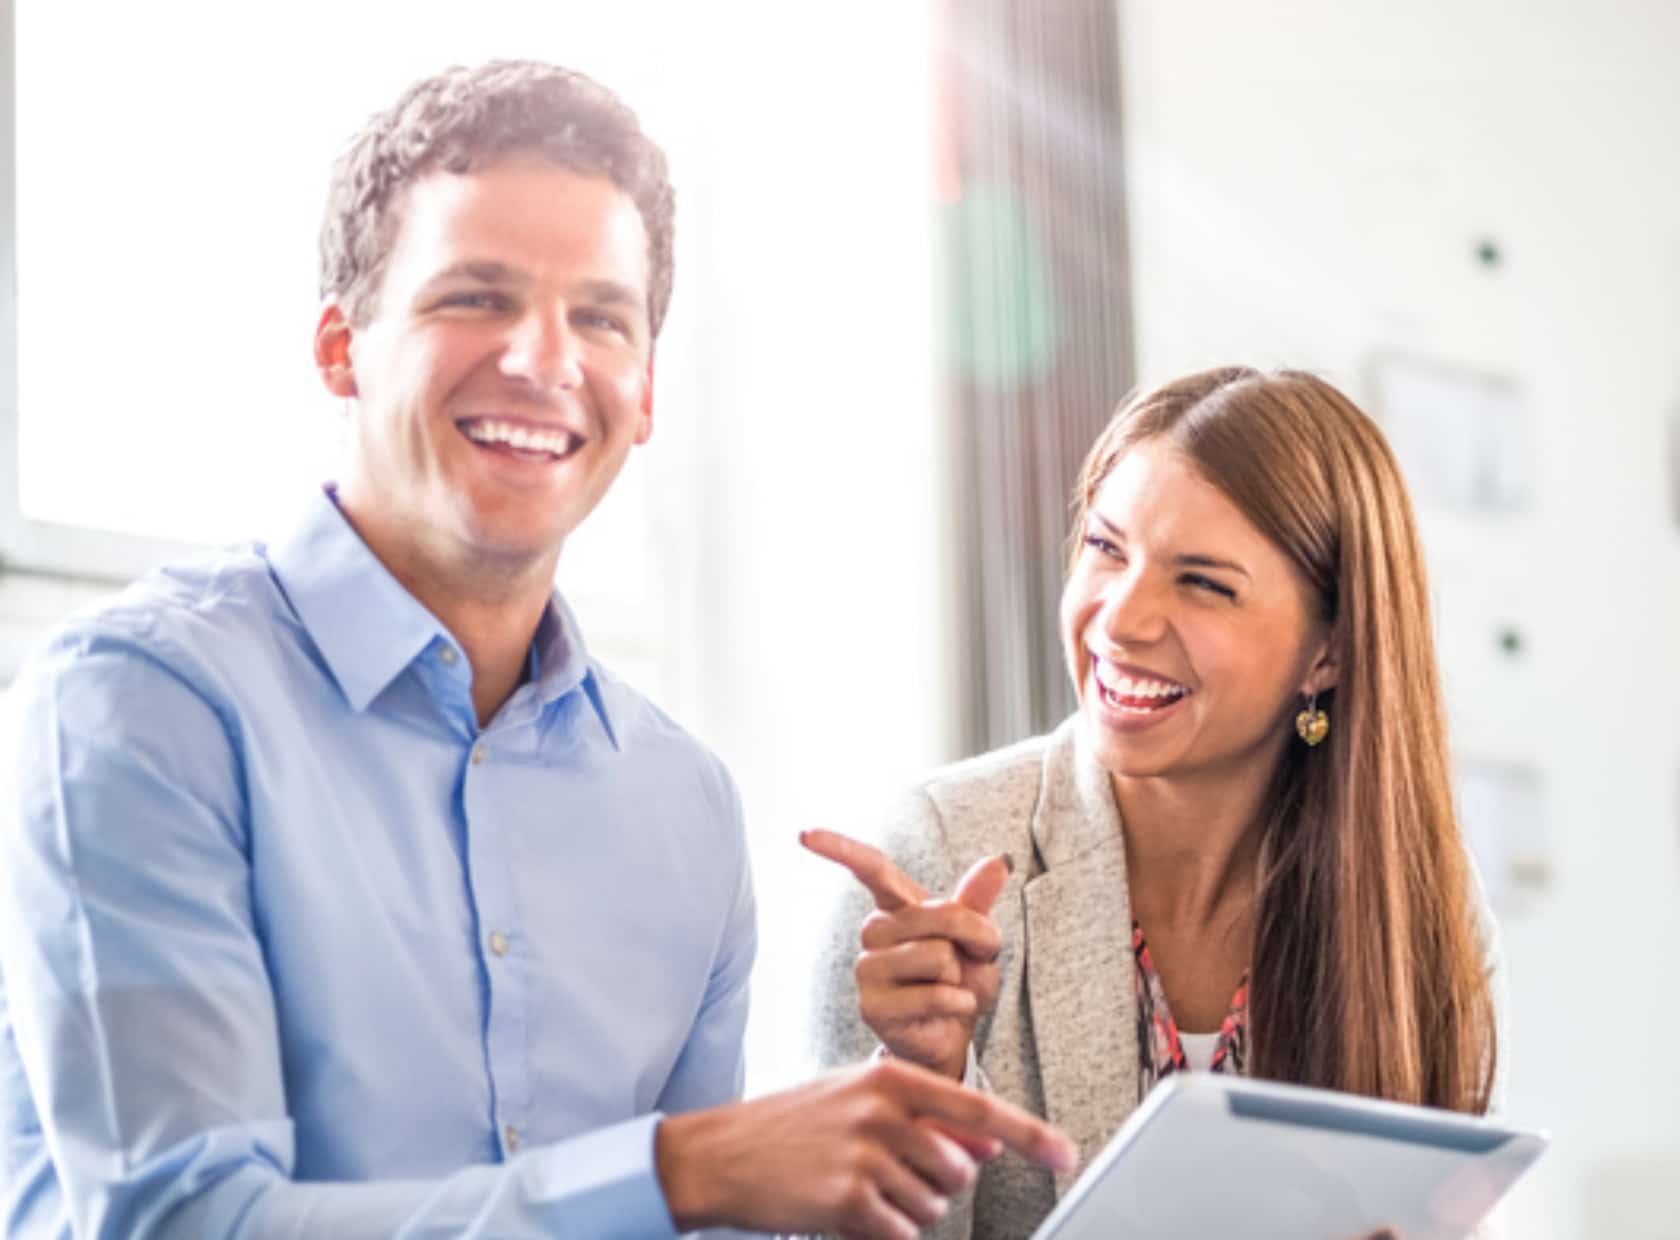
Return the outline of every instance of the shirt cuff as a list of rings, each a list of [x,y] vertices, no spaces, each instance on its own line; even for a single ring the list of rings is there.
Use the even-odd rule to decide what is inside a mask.
[[[678,1235],[664,1197],[655,1162],[655,1135],[663,1114],[654,1113],[529,1152],[520,1160],[530,1199],[546,1206],[545,1212],[558,1228],[557,1234],[587,1234],[592,1236],[673,1238]]]

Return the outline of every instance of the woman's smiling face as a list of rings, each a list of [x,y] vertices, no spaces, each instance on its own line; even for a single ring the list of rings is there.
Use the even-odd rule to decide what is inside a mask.
[[[1100,762],[1116,777],[1229,775],[1245,769],[1271,769],[1281,755],[1301,693],[1329,688],[1330,668],[1322,661],[1328,628],[1314,615],[1308,587],[1293,563],[1177,448],[1157,437],[1130,447],[1099,486],[1078,535],[1081,541],[1061,602],[1061,630],[1086,729]]]

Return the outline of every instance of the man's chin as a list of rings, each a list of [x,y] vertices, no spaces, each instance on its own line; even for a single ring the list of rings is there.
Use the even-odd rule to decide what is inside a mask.
[[[470,517],[461,523],[456,540],[462,561],[469,569],[498,571],[500,575],[521,575],[547,567],[550,573],[566,536],[558,529],[533,530],[529,522],[486,521]]]

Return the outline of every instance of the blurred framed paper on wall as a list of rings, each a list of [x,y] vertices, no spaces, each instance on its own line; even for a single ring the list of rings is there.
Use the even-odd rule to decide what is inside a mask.
[[[1534,499],[1532,429],[1519,384],[1508,378],[1412,357],[1378,356],[1371,365],[1374,410],[1390,440],[1413,492],[1424,502],[1471,513],[1514,513],[1526,509]]]
[[[1460,757],[1456,763],[1456,789],[1463,833],[1477,864],[1490,903],[1498,915],[1530,911],[1537,896],[1552,880],[1552,862],[1543,782],[1539,771],[1528,765]]]

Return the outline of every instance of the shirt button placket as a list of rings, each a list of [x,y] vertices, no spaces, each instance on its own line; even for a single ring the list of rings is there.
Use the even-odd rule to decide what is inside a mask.
[[[519,1049],[523,1042],[523,988],[510,960],[515,928],[506,925],[496,926],[511,906],[504,883],[497,881],[507,863],[494,833],[468,846],[490,850],[474,858],[474,896],[480,915],[491,924],[480,931],[491,993],[491,1017],[486,1029],[491,1088],[505,1100],[499,1130],[503,1156],[511,1158],[521,1147],[524,1136],[517,1122],[525,1113],[527,1080]],[[466,791],[469,841],[476,840],[471,825],[486,789],[488,747],[482,736],[474,739],[468,755],[468,786]]]

